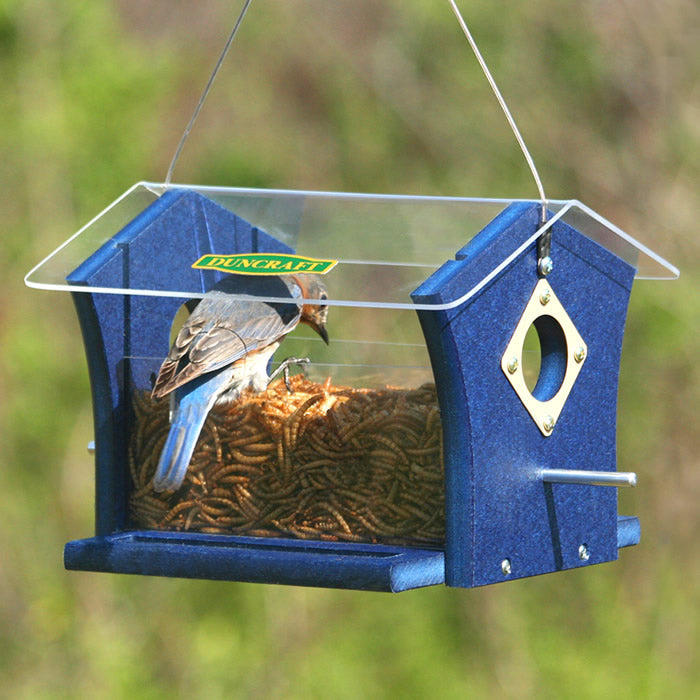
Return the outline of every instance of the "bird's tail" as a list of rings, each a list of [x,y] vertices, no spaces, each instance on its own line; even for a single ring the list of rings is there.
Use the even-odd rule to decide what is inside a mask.
[[[153,480],[154,489],[158,492],[171,491],[179,488],[184,479],[201,431],[213,401],[189,400],[190,396],[184,396],[175,411],[169,433],[163,448]]]

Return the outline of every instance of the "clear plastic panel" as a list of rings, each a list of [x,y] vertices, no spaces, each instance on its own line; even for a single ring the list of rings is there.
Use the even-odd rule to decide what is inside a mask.
[[[173,188],[192,190],[209,198],[306,256],[339,261],[329,276],[329,305],[383,308],[420,308],[410,301],[410,292],[467,243],[490,221],[515,200],[430,197],[199,187],[174,185]],[[24,281],[31,287],[62,290],[170,296],[188,298],[202,296],[200,289],[175,288],[147,289],[117,287],[105,288],[70,286],[65,282],[68,275],[168,189],[162,184],[138,183],[28,273]],[[674,266],[576,200],[549,201],[549,208],[556,215],[636,267],[638,279],[675,279],[679,272]],[[485,270],[482,282],[440,308],[458,305],[467,299],[534,241],[542,232],[534,231],[530,241],[511,253],[495,270]],[[267,301],[285,301],[270,296]],[[211,251],[223,254],[231,251]]]
[[[175,491],[156,491],[152,479],[169,429],[169,399],[151,399],[149,376],[159,368],[160,358],[127,358],[132,382],[127,393],[131,398],[127,439],[130,477],[129,528],[351,542],[381,543],[441,548],[445,540],[444,483],[441,442],[441,426],[435,388],[430,369],[413,365],[425,359],[425,349],[391,343],[369,343],[358,358],[356,346],[347,350],[353,364],[326,362],[316,342],[300,333],[298,338],[288,338],[275,360],[283,359],[290,350],[313,356],[305,377],[298,373],[290,378],[291,393],[280,378],[264,392],[244,395],[232,402],[215,406],[206,419],[183,482]],[[372,364],[361,364],[372,355]]]

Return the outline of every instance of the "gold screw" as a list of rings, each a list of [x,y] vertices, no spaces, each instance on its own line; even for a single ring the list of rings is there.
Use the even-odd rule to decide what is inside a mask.
[[[574,354],[574,358],[576,362],[580,364],[586,357],[586,350],[582,345],[576,348]]]
[[[555,425],[555,422],[552,416],[546,415],[543,420],[542,425],[545,431],[548,433],[552,432]]]
[[[507,366],[507,369],[510,374],[514,374],[518,369],[519,365],[519,361],[517,357],[513,355],[510,359]]]
[[[543,306],[547,304],[551,299],[551,291],[548,289],[544,289],[541,293],[539,298],[540,302]]]

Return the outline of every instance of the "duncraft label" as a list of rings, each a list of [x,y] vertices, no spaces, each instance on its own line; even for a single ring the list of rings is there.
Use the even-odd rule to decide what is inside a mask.
[[[337,260],[324,260],[288,254],[262,253],[250,253],[246,254],[232,254],[226,255],[208,254],[204,255],[193,264],[191,268],[217,270],[234,274],[279,275],[284,274],[303,273],[326,274],[337,264]]]

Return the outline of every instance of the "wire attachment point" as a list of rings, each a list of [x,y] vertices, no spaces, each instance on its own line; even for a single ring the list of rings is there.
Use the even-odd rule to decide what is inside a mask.
[[[552,227],[548,226],[537,240],[537,251],[538,265],[537,270],[540,278],[544,278],[552,272],[554,265],[551,255]],[[547,213],[546,202],[542,202],[542,207],[540,227],[546,226],[547,221]]]

